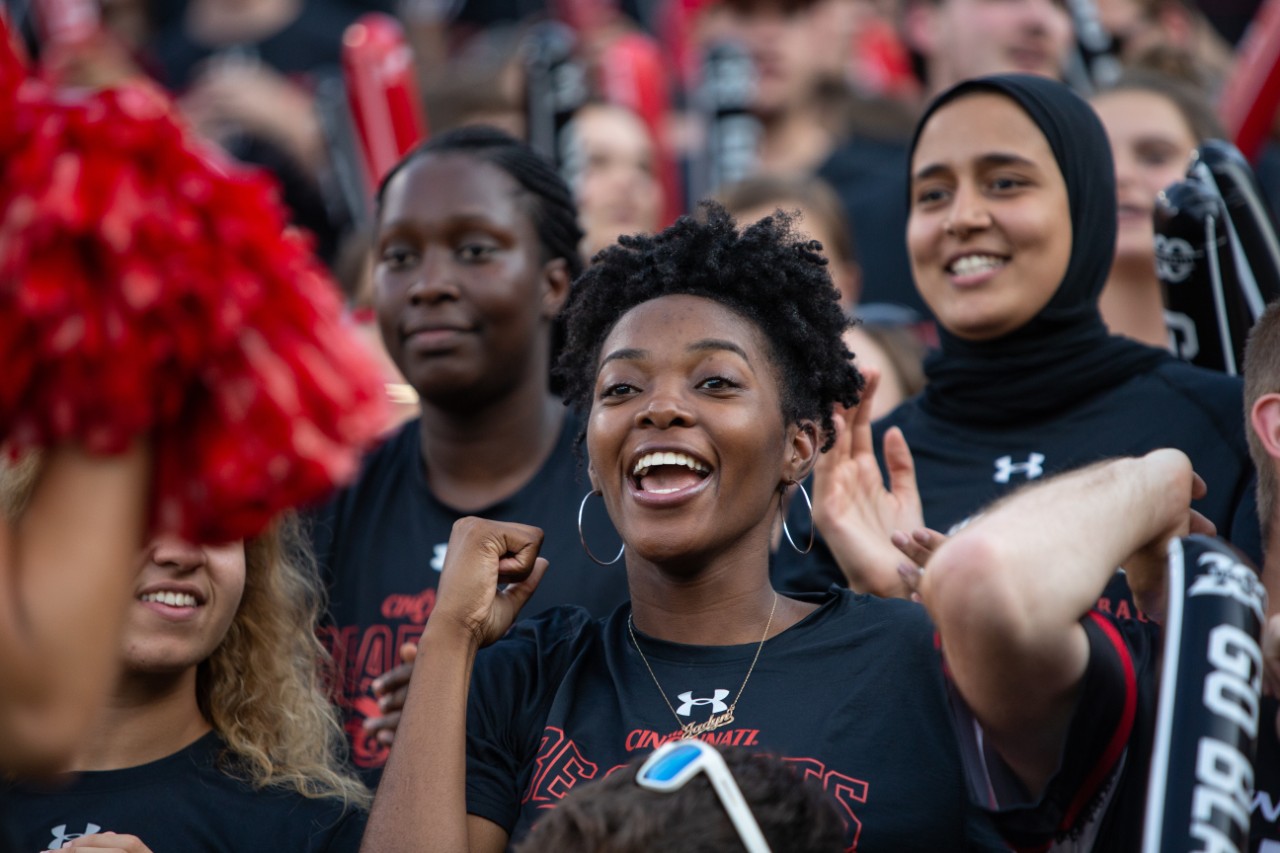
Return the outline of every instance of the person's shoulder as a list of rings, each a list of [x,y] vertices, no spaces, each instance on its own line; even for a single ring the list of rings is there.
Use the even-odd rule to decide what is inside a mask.
[[[814,629],[861,642],[878,641],[882,640],[896,642],[913,639],[932,648],[935,631],[932,623],[923,606],[905,599],[885,598],[858,592],[833,584],[826,592],[818,594],[798,594],[791,597],[818,603],[820,608],[809,617]]]
[[[540,668],[576,657],[584,649],[598,642],[602,636],[604,620],[595,619],[583,606],[566,604],[552,607],[528,618],[518,620],[500,640],[482,650],[481,657],[490,665],[506,666],[514,659],[522,659]],[[499,658],[506,659],[500,664],[496,663]]]
[[[1244,390],[1242,378],[1206,368],[1175,358],[1171,358],[1161,362],[1151,371],[1152,375],[1171,385],[1226,397],[1239,398]]]
[[[1243,406],[1243,382],[1241,378],[1194,365],[1178,359],[1171,358],[1161,363],[1146,376],[1152,381],[1158,382],[1167,397],[1181,399],[1181,412],[1186,413],[1198,411],[1236,443],[1242,444],[1244,440],[1242,425],[1244,417]],[[1177,412],[1166,409],[1170,416],[1177,417]]]
[[[412,460],[420,458],[420,444],[419,419],[412,419],[385,435],[380,443],[366,453],[362,459],[357,474],[350,482],[333,493],[330,499],[330,504],[340,503],[344,497],[357,495],[370,489],[381,489],[389,479],[408,476],[412,469]]]
[[[512,628],[495,646],[510,642],[549,644],[575,643],[592,640],[600,634],[603,620],[594,618],[587,609],[578,605],[564,604],[549,608],[527,619],[517,621]]]
[[[248,774],[240,771],[236,754],[222,737],[214,731],[186,749],[187,757],[196,765],[200,787],[211,807],[218,800],[217,808],[234,816],[247,833],[260,844],[270,839],[273,848],[312,852],[355,853],[358,849],[368,811],[336,795],[308,795],[292,785],[280,784],[261,785],[251,781]]]

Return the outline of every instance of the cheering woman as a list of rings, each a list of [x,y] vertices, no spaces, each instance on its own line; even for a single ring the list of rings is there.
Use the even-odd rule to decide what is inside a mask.
[[[538,557],[543,533],[534,527],[469,518],[454,525],[434,613],[423,635],[396,744],[371,815],[363,850],[500,851],[576,785],[598,779],[671,738],[687,736],[768,750],[822,783],[844,816],[846,846],[870,851],[959,849],[986,844],[989,828],[966,801],[931,628],[919,607],[839,591],[798,599],[777,594],[769,580],[770,536],[784,489],[805,476],[831,438],[833,405],[854,405],[863,382],[840,338],[846,323],[815,243],[795,240],[784,216],[768,218],[739,232],[723,209],[709,205],[702,220],[686,217],[655,237],[631,237],[606,250],[575,285],[567,308],[568,342],[560,363],[568,400],[584,413],[591,502],[602,501],[624,544],[620,553],[588,538],[583,543],[600,560],[624,560],[632,600],[598,622],[577,608],[559,608],[511,627],[515,615],[545,575],[566,569]]]
[[[921,523],[945,532],[994,499],[1030,481],[1102,459],[1172,446],[1186,453],[1209,487],[1195,505],[1224,535],[1255,558],[1262,550],[1250,484],[1254,470],[1246,447],[1239,380],[1181,362],[1166,351],[1108,334],[1098,313],[1098,300],[1111,266],[1117,224],[1115,178],[1107,135],[1091,107],[1061,83],[1028,76],[1002,75],[964,82],[935,99],[918,127],[911,155],[911,203],[906,236],[917,286],[938,320],[942,349],[926,361],[927,389],[875,424],[874,431],[903,512],[885,518],[890,527],[906,531]],[[855,531],[865,514],[844,511],[840,481],[866,471],[854,457],[824,459],[814,496],[821,530],[855,589],[900,594],[896,549],[884,546],[876,556]],[[904,437],[914,458],[920,503],[913,506],[911,459],[905,454]],[[1108,598],[1132,616],[1132,604],[1119,593]],[[814,577],[809,587],[823,588],[835,577]]]

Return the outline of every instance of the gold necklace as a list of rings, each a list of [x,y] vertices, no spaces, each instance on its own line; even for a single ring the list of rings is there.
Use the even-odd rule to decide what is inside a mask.
[[[779,597],[775,590],[773,602],[765,630],[746,675],[733,701],[728,707],[727,712],[712,716],[702,723],[683,723],[675,709],[671,704],[656,675],[639,645],[634,631],[632,614],[628,615],[628,630],[632,643],[649,673],[660,694],[671,711],[685,737],[691,737],[718,729],[733,723],[736,706],[753,672],[771,627]]]

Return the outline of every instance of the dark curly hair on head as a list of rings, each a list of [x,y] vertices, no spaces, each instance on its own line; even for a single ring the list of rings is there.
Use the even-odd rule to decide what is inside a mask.
[[[600,780],[576,786],[555,808],[539,818],[523,841],[515,846],[516,853],[551,853],[555,851],[594,851],[598,853],[641,853],[658,850],[668,853],[718,853],[744,847],[706,775],[695,776],[680,790],[664,794],[639,787],[634,779],[646,755]],[[845,849],[845,830],[835,804],[818,784],[797,774],[790,764],[773,756],[751,752],[743,747],[729,747],[720,751],[771,849],[793,853],[838,853]]]
[[[596,255],[591,267],[575,282],[562,315],[569,335],[555,371],[567,402],[585,415],[591,407],[601,345],[620,318],[637,305],[664,296],[683,294],[708,298],[740,314],[763,332],[779,375],[783,414],[788,422],[812,421],[819,424],[823,451],[833,442],[832,405],[854,406],[865,383],[841,337],[848,324],[817,242],[795,236],[791,217],[780,211],[739,231],[731,215],[717,202],[702,202],[699,216],[685,216],[659,234],[626,236]]]
[[[547,260],[564,258],[571,278],[576,278],[583,271],[583,261],[578,249],[584,235],[577,221],[577,209],[570,189],[551,163],[525,143],[497,128],[482,126],[465,126],[433,137],[410,151],[383,177],[375,197],[375,206],[380,220],[385,189],[402,170],[422,156],[457,153],[466,155],[499,168],[513,178],[532,198],[530,213]]]

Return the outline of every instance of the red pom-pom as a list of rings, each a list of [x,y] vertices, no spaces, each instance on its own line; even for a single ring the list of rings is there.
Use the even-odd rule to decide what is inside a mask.
[[[380,370],[344,317],[336,289],[302,236],[290,230],[270,179],[224,161],[190,137],[158,90],[140,82],[74,99],[27,82],[0,91],[11,103],[7,155],[0,164],[0,358],[7,376],[0,386],[0,434],[16,451],[74,441],[100,453],[119,452],[140,436],[150,436],[155,456],[153,526],[201,542],[227,541],[256,533],[283,508],[316,499],[354,472],[360,451],[388,424]],[[8,83],[9,65],[0,56],[0,87]]]

